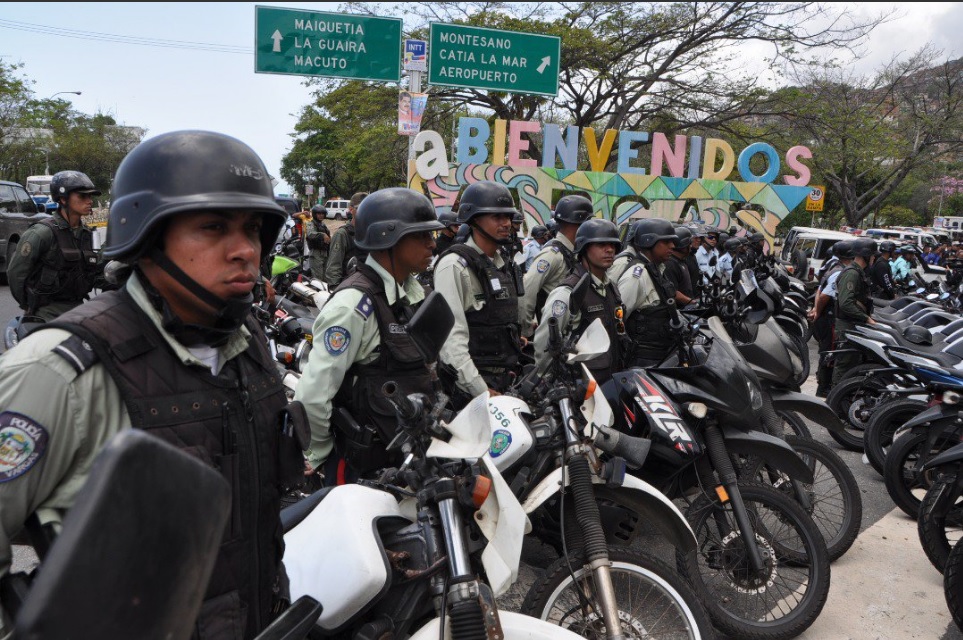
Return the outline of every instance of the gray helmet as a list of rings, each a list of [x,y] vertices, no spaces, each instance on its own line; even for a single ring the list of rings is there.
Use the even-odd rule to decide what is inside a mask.
[[[406,235],[419,232],[440,230],[446,226],[437,219],[434,207],[429,199],[425,195],[410,189],[397,187],[379,190],[365,197],[359,207],[355,222],[356,232],[356,243],[359,248],[366,251],[384,250],[393,247]]]
[[[524,216],[520,211],[516,211],[516,212],[513,216],[512,223],[515,224],[522,224],[524,221]]]
[[[842,240],[835,243],[832,247],[832,255],[840,259],[853,259],[855,256],[855,240]]]
[[[620,251],[622,246],[619,236],[617,226],[612,222],[608,220],[593,218],[580,225],[575,237],[574,248],[576,254],[580,256],[582,252],[589,244],[598,243],[613,244],[617,246],[616,251]]]
[[[457,217],[450,207],[436,207],[436,210],[439,222],[446,226],[458,226],[459,224]]]
[[[275,202],[271,178],[263,162],[249,146],[237,139],[220,133],[191,130],[161,134],[138,145],[123,160],[117,170],[112,190],[113,194],[103,255],[110,260],[137,257],[166,220],[180,213],[211,211],[239,211],[263,213],[260,236],[262,260],[273,247],[279,231],[287,218],[285,210]]]
[[[684,249],[690,247],[692,242],[693,232],[688,228],[684,226],[675,226],[675,232],[678,239],[676,242],[676,249]]]
[[[558,225],[557,221],[553,219],[547,220],[545,225],[550,235],[553,236],[557,233],[558,229]]]
[[[895,242],[889,240],[885,240],[879,243],[879,251],[882,253],[892,253],[896,251],[896,246]]]
[[[905,245],[900,248],[900,253],[918,254],[918,248],[914,245]]]
[[[546,226],[542,225],[537,225],[531,229],[531,237],[534,239],[539,239],[550,235],[550,231]]]
[[[659,218],[650,218],[640,220],[635,226],[635,231],[632,238],[633,245],[640,249],[647,249],[652,247],[658,242],[664,240],[671,240],[674,242],[678,239],[674,227],[670,221]]]
[[[561,198],[556,205],[554,218],[558,221],[574,224],[581,224],[590,219],[594,218],[594,210],[591,202],[587,197],[576,195],[569,195]]]
[[[871,257],[877,253],[877,246],[876,241],[870,238],[860,238],[853,241],[854,245],[854,249],[855,256],[867,258]]]
[[[724,247],[725,251],[732,253],[737,252],[742,245],[741,239],[737,238],[728,238],[724,243]]]
[[[76,192],[93,195],[101,195],[101,191],[97,190],[94,184],[86,174],[78,171],[67,170],[56,173],[51,179],[50,186],[50,196],[54,202],[59,203],[59,198],[67,198],[71,192]]]
[[[754,232],[748,236],[749,242],[753,244],[763,242],[765,238],[764,234],[760,232]]]
[[[327,218],[327,210],[324,206],[320,205],[314,205],[311,210],[312,216],[316,216],[320,214],[322,217]]]
[[[462,194],[457,213],[459,223],[467,223],[477,216],[497,213],[510,215],[513,219],[517,211],[511,193],[507,187],[499,183],[488,181],[481,181],[469,185]]]
[[[932,345],[932,334],[929,329],[916,325],[910,325],[904,329],[903,336],[906,340],[914,344],[926,346]]]

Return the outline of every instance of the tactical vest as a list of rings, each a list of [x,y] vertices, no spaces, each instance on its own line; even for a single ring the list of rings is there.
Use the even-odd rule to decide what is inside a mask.
[[[677,291],[679,291],[689,298],[693,298],[693,284],[686,264],[682,258],[671,254],[666,263],[666,270],[664,275],[673,282]]]
[[[856,271],[858,276],[856,288],[854,294],[858,302],[865,306],[865,311],[867,315],[871,315],[873,311],[873,300],[869,297],[870,285],[866,272],[859,267],[854,261],[843,269],[837,281],[837,294],[834,305],[836,319],[845,323],[850,323],[859,322],[859,319],[851,318],[841,311],[839,303],[840,294],[839,283],[847,271]]]
[[[673,305],[670,301],[674,299],[675,291],[671,284],[655,268],[647,259],[640,259],[634,264],[630,264],[629,269],[640,266],[646,270],[652,280],[660,301],[657,305],[635,310],[630,313],[626,327],[632,342],[632,352],[629,358],[630,364],[635,364],[641,361],[648,362],[662,359],[671,351],[675,341],[674,331],[669,326],[674,314]]]
[[[610,379],[613,373],[622,369],[622,348],[621,341],[625,335],[625,329],[623,321],[624,309],[617,289],[611,281],[605,284],[606,296],[600,295],[593,284],[589,286],[580,310],[580,322],[573,332],[579,336],[596,318],[600,319],[609,336],[610,342],[609,351],[585,362],[586,366],[600,384]],[[573,289],[587,271],[580,263],[562,284]]]
[[[366,259],[368,254],[357,246],[355,239],[356,230],[353,224],[349,224],[344,227],[346,234],[347,244],[342,261],[342,278],[346,277],[348,270],[348,264],[352,258],[357,258],[357,264],[362,264]]]
[[[396,410],[381,391],[385,382],[395,382],[402,394],[420,393],[431,394],[433,390],[430,372],[425,361],[406,332],[405,325],[419,305],[389,305],[384,288],[384,281],[374,269],[366,264],[360,264],[355,272],[342,282],[335,290],[354,289],[361,291],[371,300],[381,342],[376,359],[368,363],[354,363],[348,371],[335,399],[337,405],[345,408],[359,424],[366,428],[368,436],[339,432],[335,433],[340,453],[355,472],[363,474],[389,466],[396,466],[402,462],[399,451],[386,452],[386,447],[394,438],[398,429]]]
[[[870,269],[870,273],[872,289],[873,294],[879,297],[890,299],[894,298],[895,289],[893,285],[892,273],[889,261],[879,256]]]
[[[79,239],[74,236],[70,227],[59,225],[56,218],[50,217],[35,223],[43,225],[51,229],[57,244],[57,250],[47,252],[42,258],[39,266],[28,277],[25,284],[28,295],[28,305],[34,309],[42,307],[53,302],[64,302],[80,304],[93,287],[98,271],[98,262],[96,253],[93,248],[93,235],[90,229],[83,227]]]
[[[282,472],[291,473],[290,462],[282,469],[282,418],[287,402],[276,366],[266,348],[266,339],[256,323],[249,320],[246,325],[253,335],[246,351],[229,361],[217,377],[206,368],[182,365],[149,317],[136,304],[125,289],[105,293],[59,317],[57,322],[42,326],[66,329],[76,335],[58,347],[60,351],[76,340],[89,352],[91,347],[120,390],[133,427],[143,429],[216,468],[230,485],[234,501],[195,630],[195,638],[251,638],[270,623],[274,596],[278,586],[283,540],[279,516]],[[74,365],[80,373],[81,356]]]
[[[553,247],[557,247],[564,260],[566,267],[566,275],[571,274],[572,272],[579,263],[577,257],[573,251],[569,249],[557,239],[551,239],[542,246],[542,251]],[[547,288],[543,286],[536,295],[536,309],[540,311],[544,308],[545,303],[550,292]]]
[[[465,313],[469,331],[469,353],[473,362],[483,376],[493,370],[503,372],[516,366],[521,352],[519,343],[518,296],[514,278],[508,271],[510,265],[498,270],[490,259],[467,245],[457,244],[448,249],[466,262],[483,287],[484,305],[481,309],[471,309]]]

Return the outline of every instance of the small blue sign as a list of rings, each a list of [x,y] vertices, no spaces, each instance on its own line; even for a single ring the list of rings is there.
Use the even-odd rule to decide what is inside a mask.
[[[408,71],[427,71],[427,42],[422,40],[416,40],[406,39],[404,42],[404,69]]]

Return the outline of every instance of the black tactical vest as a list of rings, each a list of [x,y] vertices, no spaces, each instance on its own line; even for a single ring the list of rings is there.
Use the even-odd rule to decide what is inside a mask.
[[[280,446],[282,417],[287,402],[278,371],[266,348],[266,339],[255,321],[246,322],[252,336],[247,350],[229,361],[217,377],[206,368],[183,365],[150,319],[136,304],[125,289],[107,292],[59,317],[57,322],[45,325],[70,330],[91,346],[121,391],[133,427],[145,430],[216,468],[232,488],[233,505],[194,633],[197,638],[252,638],[271,622],[271,608],[278,585],[283,542],[279,515],[282,471]]]
[[[600,295],[593,284],[589,286],[580,311],[580,322],[573,332],[579,336],[596,318],[600,319],[609,336],[610,342],[609,351],[585,362],[586,366],[600,384],[610,379],[614,372],[622,369],[622,348],[621,341],[626,333],[623,321],[624,309],[617,289],[610,280],[605,286],[606,292],[605,296]],[[562,284],[573,289],[587,271],[580,263]]]
[[[29,293],[31,306],[38,308],[54,302],[66,302],[80,304],[93,287],[98,271],[98,262],[96,253],[93,248],[93,235],[90,229],[83,227],[79,239],[74,236],[69,225],[62,227],[54,217],[37,222],[51,229],[57,242],[57,250],[45,253],[39,266],[26,280],[26,288]]]
[[[873,311],[873,302],[869,295],[870,291],[870,282],[867,273],[854,261],[845,267],[837,280],[837,294],[834,305],[836,318],[845,322],[859,322],[860,320],[856,318],[852,318],[841,312],[839,304],[840,293],[839,288],[839,283],[843,276],[848,271],[856,271],[858,276],[856,288],[854,294],[858,302],[865,307],[865,311],[867,315],[871,315]]]
[[[642,268],[648,272],[653,282],[660,301],[659,304],[630,312],[627,324],[627,331],[632,343],[632,352],[629,357],[629,364],[635,364],[641,361],[661,360],[671,351],[675,342],[675,335],[669,324],[674,315],[673,304],[669,300],[674,300],[675,292],[672,286],[644,256],[629,266],[628,269]]]
[[[378,469],[401,464],[400,451],[387,452],[386,447],[396,435],[398,429],[396,410],[383,394],[382,387],[387,382],[395,382],[402,394],[420,393],[431,394],[433,390],[430,372],[426,363],[405,330],[405,325],[419,305],[388,305],[383,280],[375,270],[366,264],[360,264],[355,272],[337,287],[335,294],[343,289],[357,289],[370,298],[378,328],[381,343],[376,360],[365,364],[355,363],[348,371],[335,399],[336,404],[346,409],[359,424],[373,429],[373,437],[364,442],[358,442],[355,434],[335,433],[339,452],[355,472],[362,474]]]
[[[469,328],[469,353],[475,365],[484,376],[487,370],[502,371],[516,367],[521,352],[519,343],[518,296],[514,278],[507,263],[504,269],[496,268],[492,260],[467,245],[455,244],[448,250],[462,258],[483,286],[484,306],[480,309],[471,309],[464,314]]]

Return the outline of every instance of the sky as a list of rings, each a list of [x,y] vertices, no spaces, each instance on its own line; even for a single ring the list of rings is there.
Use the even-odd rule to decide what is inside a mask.
[[[59,92],[80,91],[82,95],[60,94],[82,113],[109,113],[121,124],[146,128],[148,137],[179,129],[203,129],[221,132],[242,139],[260,155],[272,176],[279,177],[282,158],[292,147],[292,135],[299,112],[312,98],[301,77],[254,73],[255,4],[323,11],[338,12],[338,3],[259,2],[197,3],[82,3],[1,2],[0,7],[0,57],[6,63],[22,63],[37,98],[48,98]],[[900,15],[875,30],[861,56],[852,64],[859,73],[867,73],[896,55],[908,55],[925,42],[933,42],[949,60],[963,55],[958,35],[963,29],[963,3],[828,3],[853,7],[856,13],[896,7]],[[117,42],[117,35],[129,41],[139,38],[196,43],[191,47],[146,45]],[[405,3],[380,3],[380,15],[405,18]],[[279,195],[291,190],[282,180],[275,190]]]

